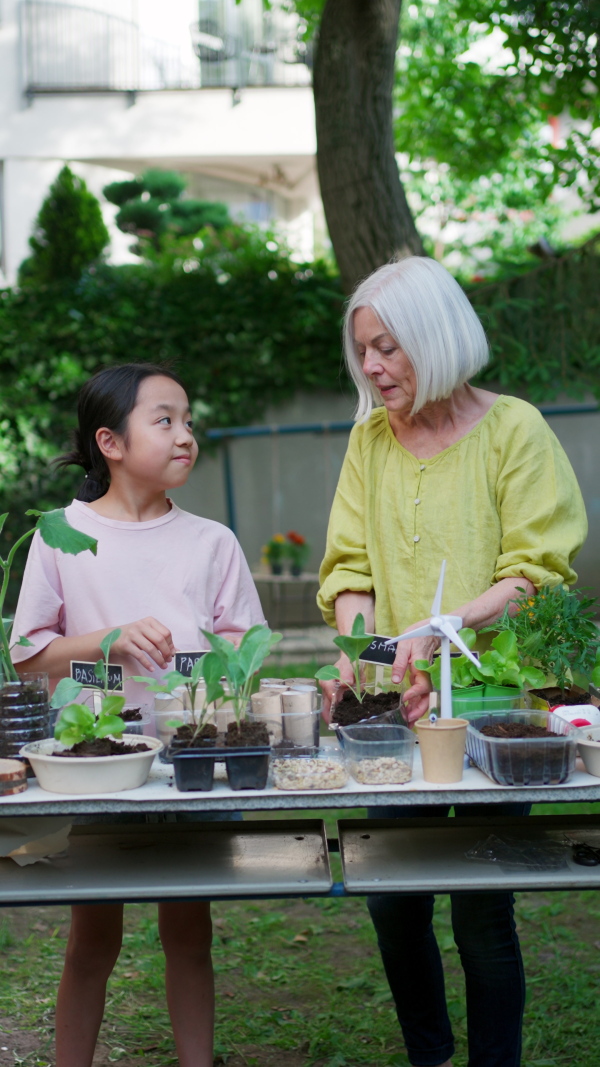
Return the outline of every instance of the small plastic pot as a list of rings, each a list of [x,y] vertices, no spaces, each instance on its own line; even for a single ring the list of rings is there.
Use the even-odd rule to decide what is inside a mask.
[[[251,789],[262,789],[266,788],[269,770],[269,763],[271,751],[270,745],[244,748],[224,748],[216,750],[218,757],[225,760],[227,774],[230,786],[232,790]]]
[[[179,791],[212,791],[214,780],[214,770],[215,760],[214,749],[208,747],[204,749],[183,749],[179,751],[172,751],[172,761],[174,769],[176,786]]]

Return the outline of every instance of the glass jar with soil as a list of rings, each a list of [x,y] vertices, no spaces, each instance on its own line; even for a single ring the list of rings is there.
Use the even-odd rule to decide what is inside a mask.
[[[51,715],[50,711],[47,674],[27,672],[22,674],[18,681],[6,680],[0,687],[0,758],[23,758],[18,755],[22,747],[29,742],[45,739],[51,736]],[[28,775],[33,773],[28,769]]]

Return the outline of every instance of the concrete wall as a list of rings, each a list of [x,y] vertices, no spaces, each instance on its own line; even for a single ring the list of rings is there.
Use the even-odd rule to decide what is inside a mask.
[[[306,435],[238,439],[230,445],[234,479],[239,538],[251,566],[258,565],[262,544],[275,533],[294,529],[306,536],[313,549],[308,569],[317,570],[323,553],[329,512],[347,443],[347,433],[332,433],[324,436]],[[600,483],[598,477],[598,457],[600,453],[600,413],[577,415],[559,415],[548,418],[549,424],[561,442],[575,470],[585,499],[590,527],[588,539],[575,564],[579,587],[586,586],[596,595],[600,595]],[[218,454],[213,458],[203,459],[192,474],[186,487],[172,495],[184,509],[227,523],[222,456]],[[264,424],[333,422],[352,418],[353,404],[352,398],[325,394],[299,396],[293,403],[267,413]],[[532,484],[532,496],[539,490]]]

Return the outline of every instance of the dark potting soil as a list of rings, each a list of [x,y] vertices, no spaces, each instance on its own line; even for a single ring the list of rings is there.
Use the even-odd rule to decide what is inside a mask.
[[[135,753],[148,751],[149,746],[141,743],[129,744],[113,740],[109,738],[97,738],[92,741],[81,741],[65,751],[52,753],[63,758],[86,757],[93,757],[115,755],[127,755]]]
[[[530,690],[532,694],[544,699],[552,706],[558,705],[575,706],[591,703],[590,693],[578,686],[573,686],[568,689],[563,690],[558,687],[550,687]]]
[[[557,734],[546,729],[547,727],[529,723],[508,722],[494,725],[487,725],[482,727],[480,731],[485,736],[510,740],[515,739],[557,737],[562,735]]]
[[[387,711],[397,708],[400,700],[400,694],[396,692],[381,693],[375,694],[367,693],[364,697],[362,703],[358,701],[352,690],[346,688],[341,699],[337,704],[332,717],[332,721],[343,726],[352,725],[364,719],[379,715]]]
[[[269,734],[266,725],[260,722],[248,722],[243,720],[239,725],[233,722],[228,725],[224,740],[225,747],[261,747],[270,744]]]
[[[140,707],[136,708],[129,708],[125,709],[119,713],[120,718],[125,722],[140,722],[143,718]]]
[[[188,745],[201,746],[213,745],[217,736],[217,727],[213,724],[204,724],[196,734],[195,729],[192,725],[186,724],[177,728],[175,737],[177,742],[182,742]]]

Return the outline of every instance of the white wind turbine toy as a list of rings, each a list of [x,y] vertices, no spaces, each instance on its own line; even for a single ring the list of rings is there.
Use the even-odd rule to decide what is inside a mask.
[[[389,640],[388,644],[411,639],[421,636],[433,636],[441,638],[441,718],[452,718],[451,674],[450,644],[453,644],[477,666],[479,666],[478,660],[462,640],[457,631],[462,628],[463,620],[458,616],[440,614],[446,565],[445,559],[442,563],[439,581],[431,610],[432,614],[428,624],[417,628]]]

